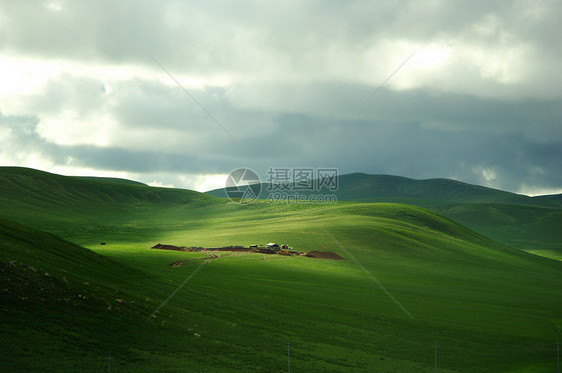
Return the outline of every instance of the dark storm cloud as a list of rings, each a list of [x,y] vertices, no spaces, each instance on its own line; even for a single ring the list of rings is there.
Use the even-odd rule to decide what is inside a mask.
[[[69,156],[73,159],[72,166],[83,166],[115,171],[123,171],[141,173],[189,173],[218,172],[220,168],[215,165],[219,164],[231,169],[237,165],[222,157],[202,157],[195,155],[169,152],[165,153],[158,150],[137,152],[130,150],[115,148],[88,146],[61,146],[53,150],[53,154],[60,157]]]
[[[318,162],[331,153],[339,154],[338,158],[333,158],[331,164],[338,166],[343,173],[358,170],[374,173],[407,175],[414,178],[452,177],[458,180],[517,191],[524,186],[540,185],[546,188],[558,188],[562,183],[562,176],[553,170],[562,169],[562,150],[558,144],[530,142],[524,135],[510,134],[476,134],[466,131],[446,131],[423,128],[419,124],[401,125],[392,125],[380,123],[375,126],[371,123],[355,123],[340,135],[341,141],[334,142],[324,148]]]
[[[209,87],[204,90],[190,89],[190,94],[196,99],[197,103],[184,92],[181,88],[164,86],[155,83],[137,80],[118,83],[114,88],[116,97],[111,109],[119,123],[130,128],[160,128],[173,129],[196,133],[200,136],[206,134],[217,137],[221,136],[221,129],[206,112],[199,107],[198,102],[222,125],[236,132],[237,136],[243,138],[248,134],[261,133],[270,123],[270,115],[255,111],[243,110],[232,106],[225,94],[225,89],[216,87]]]

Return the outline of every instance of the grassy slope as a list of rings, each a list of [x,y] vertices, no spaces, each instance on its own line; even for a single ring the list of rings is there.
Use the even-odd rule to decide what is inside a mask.
[[[562,232],[559,228],[562,224],[562,212],[557,196],[539,197],[530,197],[446,179],[415,180],[399,177],[376,175],[353,174],[341,176],[340,184],[341,191],[338,196],[341,200],[361,200],[366,202],[394,201],[429,208],[499,242],[523,250],[555,259],[562,260]]]
[[[333,206],[240,205],[186,191],[168,191],[145,187],[90,184],[65,184],[67,179],[55,177],[56,183],[45,186],[52,176],[40,174],[44,181],[28,175],[26,183],[8,199],[3,188],[0,214],[33,226],[49,226],[51,231],[112,258],[110,266],[133,267],[118,285],[98,272],[85,273],[90,283],[125,292],[140,305],[147,296],[156,304],[165,299],[196,267],[190,266],[175,268],[166,267],[174,260],[193,257],[200,254],[152,251],[147,248],[157,242],[200,246],[260,243],[270,241],[287,242],[300,249],[311,250],[326,247],[349,259],[340,244],[352,253],[417,319],[411,320],[351,261],[337,262],[300,258],[273,257],[265,262],[260,254],[225,257],[208,264],[146,325],[139,316],[116,319],[114,339],[121,341],[121,350],[88,328],[92,353],[79,360],[99,364],[102,348],[112,349],[123,370],[185,369],[192,365],[218,370],[220,365],[238,370],[273,371],[286,369],[284,351],[287,342],[292,343],[293,368],[305,371],[432,371],[432,343],[439,341],[441,371],[492,371],[513,371],[516,367],[544,371],[553,367],[553,328],[561,325],[562,300],[558,290],[562,284],[560,263],[522,253],[497,244],[427,210],[404,205],[343,203]],[[33,185],[35,202],[29,204],[24,185]],[[44,351],[43,346],[35,346],[15,360],[16,364],[34,351]],[[25,335],[15,330],[11,336],[18,344]],[[72,358],[58,350],[53,356],[75,362]],[[79,196],[73,203],[63,203],[68,195]],[[152,309],[144,304],[139,312],[148,315]],[[53,361],[44,354],[36,363]],[[51,206],[59,206],[46,222]],[[106,199],[113,192],[125,197]],[[107,241],[110,245],[100,246],[99,241]],[[70,327],[62,322],[63,333]],[[75,352],[85,349],[79,343]],[[54,303],[52,313],[60,308]],[[129,301],[123,308],[129,312]],[[118,327],[128,321],[129,327]]]
[[[136,332],[135,328],[147,328],[157,339],[161,333],[155,328],[142,322],[145,316],[154,306],[146,302],[146,295],[155,291],[146,274],[130,266],[124,265],[47,233],[40,232],[0,218],[0,289],[2,300],[0,311],[0,321],[2,332],[0,346],[4,357],[10,358],[3,362],[3,371],[99,371],[105,368],[102,356],[107,356],[109,350],[115,355],[127,355],[134,362],[138,357],[136,340],[142,340],[145,334]],[[124,345],[124,329],[134,343]],[[124,299],[126,304],[118,303],[115,299]]]
[[[428,208],[452,219],[503,244],[558,260],[562,259],[562,232],[559,228],[562,224],[562,211],[560,203],[561,199],[560,195],[531,197],[446,179],[415,180],[403,177],[384,175],[371,175],[357,173],[339,176],[339,190],[334,193],[340,201],[373,202],[386,202],[401,203]],[[226,197],[224,190],[209,191],[209,194],[221,197]],[[266,190],[265,183],[262,190]]]
[[[558,194],[554,195],[547,195],[534,197],[537,199],[546,200],[557,203],[559,207],[562,207],[562,194]]]
[[[36,170],[13,167],[0,167],[0,204],[4,211],[4,217],[17,221],[23,221],[37,229],[60,232],[61,222],[65,223],[69,230],[76,226],[95,232],[102,221],[106,230],[108,226],[125,226],[124,221],[134,222],[136,216],[147,217],[156,205],[161,209],[180,204],[189,204],[196,207],[212,198],[198,192],[160,188],[152,188],[142,185],[130,185],[100,180],[86,180],[79,178],[56,175]],[[64,232],[65,238],[71,232]]]
[[[562,209],[556,209],[526,206],[495,204],[462,204],[458,205],[438,205],[430,208],[468,227],[473,227],[486,236],[510,246],[541,255],[562,260],[562,233],[560,229],[562,225]]]

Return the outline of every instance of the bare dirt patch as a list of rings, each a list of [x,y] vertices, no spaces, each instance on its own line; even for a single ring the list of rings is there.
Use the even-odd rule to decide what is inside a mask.
[[[305,256],[308,257],[320,259],[343,260],[345,259],[336,253],[329,251],[312,251],[307,253]]]
[[[159,243],[154,246],[151,249],[171,250],[188,252],[194,251],[191,248],[184,246],[165,245]]]
[[[259,253],[264,254],[264,260],[267,255],[298,256],[304,256],[317,259],[344,260],[344,258],[333,252],[329,251],[311,251],[307,253],[290,250],[280,250],[262,246],[258,247],[231,246],[211,248],[164,245],[159,243],[152,247],[152,249],[170,250],[188,252],[205,252],[208,257],[203,258],[180,260],[173,262],[168,266],[177,267],[187,264],[212,259],[216,259],[220,257],[221,253],[228,252],[227,256],[232,255],[251,253]]]
[[[255,247],[257,248],[252,248],[248,251],[253,253],[272,254],[276,254],[276,251],[272,249],[261,247]]]

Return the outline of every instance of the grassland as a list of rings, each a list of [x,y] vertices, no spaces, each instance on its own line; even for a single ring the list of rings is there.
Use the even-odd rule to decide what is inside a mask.
[[[504,204],[488,204],[474,204],[436,205],[430,208],[466,226],[471,228],[492,239],[505,244],[525,251],[559,260],[562,260],[562,213],[562,209]]]
[[[399,203],[427,208],[446,216],[500,243],[535,254],[558,260],[562,260],[562,208],[560,195],[531,197],[447,179],[436,179],[420,180],[388,175],[371,175],[357,173],[338,176],[338,190],[325,192],[336,196],[338,201],[348,201],[372,203]],[[227,197],[224,188],[208,192],[208,194],[224,198]],[[267,185],[263,183],[261,198],[267,199]]]
[[[0,221],[0,259],[7,302],[2,303],[3,343],[8,370],[99,371],[107,367],[106,354],[113,353],[113,371],[286,371],[288,342],[291,346],[292,371],[330,371],[433,372],[433,345],[439,344],[439,372],[553,371],[555,363],[556,328],[562,328],[562,264],[503,246],[423,208],[395,204],[341,203],[334,205],[270,205],[263,202],[243,205],[189,191],[171,190],[103,181],[73,179],[23,169],[3,169],[0,173],[0,216],[33,228],[6,221]],[[322,250],[324,246],[344,257],[347,261],[329,261],[300,257],[268,257],[258,254],[235,255],[199,264],[174,268],[167,266],[175,260],[195,258],[204,254],[160,251],[148,249],[157,242],[198,247],[271,242],[286,242],[300,250]],[[410,317],[348,256],[348,252],[381,283],[414,318]],[[149,317],[194,271],[198,271],[153,317]],[[37,272],[9,264],[12,260],[35,268]],[[65,239],[32,230],[47,230]]]

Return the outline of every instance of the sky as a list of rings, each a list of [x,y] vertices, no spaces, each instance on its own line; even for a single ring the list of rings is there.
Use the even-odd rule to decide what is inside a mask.
[[[340,174],[357,172],[398,175],[417,179],[448,178],[530,195],[562,193],[562,22],[562,1],[457,1],[453,0],[399,1],[160,1],[0,1],[0,165],[30,167],[61,174],[124,177],[157,186],[186,188],[203,191],[224,186],[229,173],[237,168],[251,168],[264,179],[269,168],[336,168]]]

